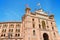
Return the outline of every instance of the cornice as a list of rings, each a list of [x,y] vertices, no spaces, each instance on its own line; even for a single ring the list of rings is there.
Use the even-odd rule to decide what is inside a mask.
[[[0,24],[9,23],[23,23],[21,22],[0,22]]]

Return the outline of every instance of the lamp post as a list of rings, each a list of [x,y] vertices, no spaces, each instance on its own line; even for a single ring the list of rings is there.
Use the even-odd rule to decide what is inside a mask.
[[[10,33],[8,33],[8,39],[10,40]]]

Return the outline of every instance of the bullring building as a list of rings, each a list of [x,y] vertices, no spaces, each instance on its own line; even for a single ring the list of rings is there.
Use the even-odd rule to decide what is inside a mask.
[[[30,8],[26,8],[25,11],[25,13],[23,17],[22,16],[22,21],[20,22],[0,22],[0,40],[59,40],[59,36],[57,28],[56,23],[54,19],[54,15],[50,14],[52,15],[47,15],[49,14],[42,9],[36,10],[36,11],[32,13],[33,12],[30,12],[31,9]]]

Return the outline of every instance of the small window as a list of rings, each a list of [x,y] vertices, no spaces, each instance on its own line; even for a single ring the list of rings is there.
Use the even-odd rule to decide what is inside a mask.
[[[14,28],[14,25],[12,24],[10,24],[9,28]]]
[[[11,37],[14,35],[10,34]]]
[[[49,28],[49,26],[46,27]]]
[[[54,32],[54,37],[56,37],[55,33]]]
[[[16,29],[16,32],[20,32],[20,29]]]
[[[17,36],[17,34],[14,35]]]
[[[34,19],[31,20],[34,21]]]
[[[53,30],[54,30],[53,26],[52,29]]]
[[[33,30],[33,35],[35,35],[35,30]]]
[[[41,25],[39,23],[39,28],[41,28]]]
[[[21,35],[19,34],[15,34],[16,37],[19,37]]]
[[[13,29],[9,29],[9,32],[13,32]]]
[[[16,24],[16,28],[20,28],[21,25],[20,24]]]
[[[2,29],[2,32],[6,32],[6,29]]]
[[[16,38],[15,40],[17,40]]]
[[[12,23],[10,26],[14,26]]]
[[[1,37],[3,37],[3,34],[1,34]]]
[[[8,25],[5,24],[2,26],[6,27]]]
[[[7,28],[7,24],[5,24],[4,23],[3,28]]]
[[[52,25],[52,22],[51,23]]]
[[[33,28],[35,28],[35,24],[33,24]]]
[[[11,36],[12,38],[12,33]]]
[[[1,37],[5,37],[6,35],[5,34],[1,34]]]
[[[5,38],[5,33],[4,36]]]
[[[15,25],[18,26],[20,26],[20,24]]]
[[[20,36],[20,34],[17,35]]]

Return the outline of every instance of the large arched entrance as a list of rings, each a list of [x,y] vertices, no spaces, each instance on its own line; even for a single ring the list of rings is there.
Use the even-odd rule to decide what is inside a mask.
[[[44,33],[43,35],[43,39],[45,40],[49,40],[49,37],[47,33]]]

